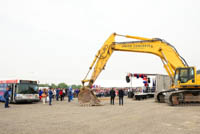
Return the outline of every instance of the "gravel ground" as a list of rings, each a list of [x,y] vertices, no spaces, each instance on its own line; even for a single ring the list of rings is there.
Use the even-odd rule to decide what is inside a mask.
[[[63,101],[54,101],[52,106],[42,104],[41,102],[33,104],[11,104],[9,109],[5,109],[3,103],[0,103],[0,134],[200,134],[200,106],[184,106],[172,107],[165,104],[155,103],[153,99],[146,100],[142,101],[137,101],[129,99],[125,97],[124,106],[119,106],[117,101],[114,106],[109,104],[109,100],[101,101],[106,105],[95,107],[80,107],[76,99],[72,102],[68,103],[66,99]]]

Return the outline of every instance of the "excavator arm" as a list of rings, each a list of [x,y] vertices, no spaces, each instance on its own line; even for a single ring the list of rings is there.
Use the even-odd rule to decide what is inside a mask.
[[[106,40],[106,41],[99,51],[98,52],[92,64],[89,69],[90,71],[94,66],[94,70],[90,79],[86,79],[88,74],[86,76],[82,82],[82,83],[89,82],[88,86],[90,87],[95,81],[103,69],[104,69],[107,62],[111,55],[112,55],[113,51],[122,51],[133,52],[148,53],[153,54],[159,56],[169,76],[173,79],[174,73],[176,68],[188,66],[186,62],[178,53],[174,47],[165,41],[157,38],[151,39],[140,37],[125,35],[121,35],[114,33]],[[115,42],[115,37],[117,36],[122,36],[126,38],[136,39],[138,41],[124,42]]]

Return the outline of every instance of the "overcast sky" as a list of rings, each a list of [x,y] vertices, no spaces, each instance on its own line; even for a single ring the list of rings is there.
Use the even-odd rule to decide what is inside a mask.
[[[180,54],[192,66],[200,67],[200,17],[200,2],[197,0],[0,0],[0,56],[1,62],[0,79],[14,79],[18,78],[37,79],[44,83],[54,83],[65,82],[71,84],[81,84],[81,81],[85,76],[93,60],[95,55],[108,37],[114,32],[122,34],[152,38],[156,37],[164,39],[175,46]],[[121,80],[125,81],[125,77],[128,72],[135,73],[151,73],[166,74],[160,58],[154,55],[138,53],[122,52],[114,52],[107,64],[105,69],[97,79],[97,83],[101,81]]]

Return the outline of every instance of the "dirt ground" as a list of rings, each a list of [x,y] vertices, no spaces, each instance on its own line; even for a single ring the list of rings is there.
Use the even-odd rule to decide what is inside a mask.
[[[5,109],[3,103],[0,103],[0,134],[200,134],[200,106],[184,106],[173,107],[163,104],[155,103],[153,99],[141,101],[132,100],[125,97],[124,106],[119,106],[117,99],[114,106],[109,104],[109,100],[101,101],[106,105],[95,107],[80,107],[76,99],[72,101],[74,102],[68,103],[66,98],[64,101],[54,101],[52,106],[42,104],[41,102],[33,104],[11,104],[9,109]]]

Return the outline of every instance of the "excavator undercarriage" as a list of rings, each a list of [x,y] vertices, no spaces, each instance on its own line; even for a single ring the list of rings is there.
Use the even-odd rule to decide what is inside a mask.
[[[161,102],[166,102],[167,104],[171,106],[184,105],[200,105],[200,89],[182,89],[174,90],[176,89],[172,89],[158,93],[156,97],[157,97],[157,101],[163,103]]]

